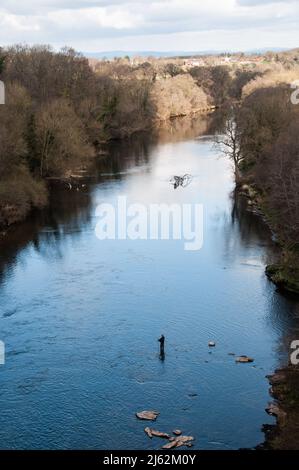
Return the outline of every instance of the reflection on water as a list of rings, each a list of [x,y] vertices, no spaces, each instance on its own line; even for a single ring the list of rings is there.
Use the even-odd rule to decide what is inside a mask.
[[[161,413],[157,427],[168,432],[178,427],[196,437],[195,448],[224,449],[254,446],[263,440],[261,425],[274,421],[263,412],[269,399],[266,375],[286,359],[289,338],[298,330],[299,303],[282,297],[264,275],[264,267],[275,254],[268,228],[257,218],[246,210],[245,201],[235,196],[230,162],[218,156],[210,136],[219,126],[219,115],[207,119],[175,120],[151,135],[145,134],[107,146],[109,154],[96,162],[92,181],[85,190],[70,191],[63,187],[52,192],[49,208],[34,215],[10,234],[0,245],[0,339],[5,341],[7,350],[6,365],[0,367],[1,448],[98,448],[143,449],[158,448],[162,442],[148,439],[143,431],[144,425],[135,418],[135,412],[144,409],[158,409]],[[99,241],[95,236],[95,207],[102,202],[113,202],[119,194],[127,196],[129,202],[202,203],[204,207],[204,246],[199,252],[185,252],[180,241]],[[192,174],[191,184],[175,191],[168,181],[174,174]],[[253,355],[254,365],[236,365],[230,353]],[[159,361],[159,337],[165,333],[165,361]],[[217,341],[213,352],[206,346],[210,340]]]

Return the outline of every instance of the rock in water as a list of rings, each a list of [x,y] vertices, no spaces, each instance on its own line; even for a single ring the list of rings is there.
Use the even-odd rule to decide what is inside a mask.
[[[243,355],[244,356],[237,357],[236,360],[237,363],[250,363],[254,362],[254,359],[251,358],[247,356]]]
[[[148,437],[152,438],[153,437],[151,431],[152,430],[148,427],[147,426],[144,430],[144,431],[148,436]]]
[[[182,433],[182,431],[178,429],[177,429],[173,431],[173,434],[177,436],[180,436]]]
[[[148,427],[147,426],[144,430],[147,435],[151,438],[154,437],[158,437],[168,439],[170,438],[169,434],[152,429]]]
[[[162,447],[164,449],[170,449],[184,446],[188,446],[189,443],[194,440],[194,437],[190,436],[181,436],[177,437],[173,440],[172,440],[167,444]]]
[[[143,412],[138,412],[136,413],[136,417],[141,420],[146,420],[155,421],[159,415],[160,413],[156,411],[141,411]]]
[[[169,434],[155,430],[151,430],[153,436],[163,438],[168,439],[170,438]]]
[[[173,438],[170,442],[169,440],[169,443],[163,446],[162,445],[162,449],[171,449],[177,447],[177,441],[175,437],[174,440]]]

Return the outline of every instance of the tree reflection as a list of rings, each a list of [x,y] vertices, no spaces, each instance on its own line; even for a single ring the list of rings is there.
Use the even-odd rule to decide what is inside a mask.
[[[278,337],[276,350],[277,366],[280,366],[288,361],[289,348],[290,342],[298,337],[299,325],[299,304],[298,299],[292,298],[292,296],[281,293],[276,288],[265,276],[264,280],[267,287],[265,293],[267,297],[268,310],[267,321]],[[265,265],[270,264],[279,256],[279,248],[274,242],[272,238],[272,233],[269,227],[259,214],[253,212],[251,207],[248,204],[248,200],[240,194],[236,189],[231,196],[231,217],[230,224],[232,230],[237,229],[239,233],[239,237],[233,237],[239,239],[245,247],[256,246],[261,246]],[[228,238],[226,241],[226,248],[233,257],[232,251],[237,252],[236,247],[230,245]],[[231,238],[231,231],[228,231],[229,235]]]

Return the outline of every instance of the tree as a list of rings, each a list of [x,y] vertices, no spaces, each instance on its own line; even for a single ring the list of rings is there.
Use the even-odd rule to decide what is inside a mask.
[[[26,124],[31,105],[31,101],[29,96],[25,89],[22,86],[14,84],[15,85],[8,84],[6,88],[6,106],[0,106],[0,120],[1,124],[0,129],[0,178],[3,179],[8,175],[12,174],[15,168],[24,162],[24,158],[26,153],[26,142],[24,137],[26,129]]]
[[[294,107],[290,101],[288,87],[282,86],[280,87],[259,89],[254,92],[245,99],[237,114],[237,125],[239,133],[242,135],[242,151],[246,168],[252,168],[260,161],[262,161],[265,155],[271,148],[282,131],[286,129],[291,121]]]
[[[26,142],[27,146],[27,150],[26,155],[28,163],[30,170],[34,173],[38,169],[39,165],[39,152],[36,131],[36,121],[34,113],[31,113],[28,119],[27,125],[27,129],[25,135]]]
[[[242,96],[242,92],[245,85],[256,78],[263,75],[262,74],[262,73],[257,71],[251,70],[237,70],[234,78],[231,84],[230,93],[231,96],[237,100],[241,100]]]
[[[5,56],[3,52],[2,53],[2,48],[0,48],[0,75],[3,72],[5,63]]]
[[[232,79],[230,75],[229,70],[226,66],[215,66],[217,67],[212,67],[210,71],[211,75],[211,79],[213,84],[210,92],[214,100],[216,106],[220,106],[224,104],[224,103],[229,97],[229,91],[232,83]]]
[[[208,98],[204,91],[198,88],[194,79],[188,74],[181,74],[164,81],[157,81],[153,88],[152,95],[156,109],[155,110],[156,117],[161,120],[166,120],[172,117],[186,115],[188,115],[200,111],[209,107]]]
[[[169,63],[164,66],[164,73],[165,75],[169,75],[172,77],[174,77],[182,73],[181,69],[176,64],[172,63]]]
[[[30,172],[27,160],[27,150],[26,131],[28,119],[32,111],[32,104],[29,96],[26,90],[22,86],[15,84],[8,84],[6,90],[6,105],[0,107],[0,183],[0,226],[7,226],[24,218],[32,207],[40,207],[46,204],[47,198],[47,194],[45,186],[42,181],[36,180]]]
[[[299,249],[299,144],[298,140],[299,122],[299,116],[294,116],[287,129],[282,132],[263,160],[256,168],[256,179],[259,186],[267,189],[267,205],[280,235],[289,249],[293,249],[296,245]]]
[[[224,130],[222,135],[217,135],[215,138],[215,142],[217,146],[224,155],[229,157],[233,161],[236,183],[238,184],[241,179],[241,165],[244,160],[242,152],[242,147],[241,143],[242,139],[242,135],[234,118],[231,117],[227,119]]]
[[[74,110],[71,104],[67,100],[59,99],[50,103],[45,107],[42,108],[38,114],[37,121],[37,127],[36,129],[38,146],[40,150],[40,159],[39,168],[41,177],[48,176],[63,176],[85,162],[93,155],[93,149],[88,143],[84,127]]]
[[[202,88],[205,93],[212,98],[212,94],[211,90],[213,86],[213,84],[211,74],[211,69],[210,67],[200,66],[196,66],[190,70],[190,74],[194,79],[199,87]]]

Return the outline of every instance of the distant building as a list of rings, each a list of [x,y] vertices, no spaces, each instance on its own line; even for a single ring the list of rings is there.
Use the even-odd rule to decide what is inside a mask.
[[[205,66],[205,63],[203,59],[199,59],[195,58],[197,59],[189,59],[184,61],[184,66],[187,70],[188,69],[195,67]]]

